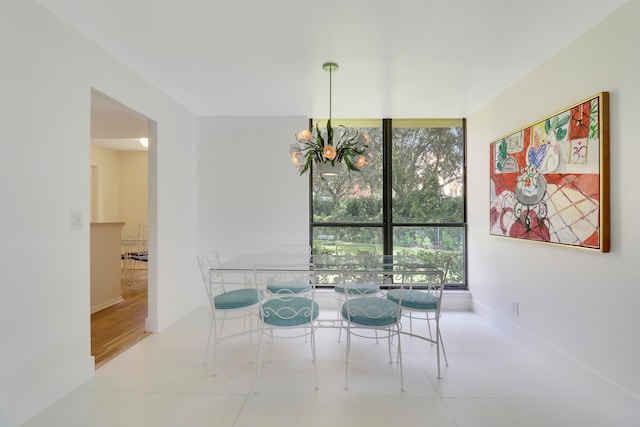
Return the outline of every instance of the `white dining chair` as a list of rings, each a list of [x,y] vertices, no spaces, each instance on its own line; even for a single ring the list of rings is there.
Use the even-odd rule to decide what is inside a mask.
[[[392,352],[392,342],[397,342],[397,361],[399,365],[399,370],[401,390],[405,392],[402,362],[401,329],[402,310],[401,305],[404,286],[401,282],[398,286],[398,301],[393,301],[382,296],[377,297],[365,296],[360,292],[365,284],[361,283],[350,285],[346,283],[344,296],[345,301],[342,306],[341,313],[346,333],[345,384],[345,389],[349,389],[349,365],[356,362],[351,360],[351,350],[353,337],[376,339],[386,338],[388,347],[389,363],[393,363]],[[358,286],[358,292],[351,292],[351,286]],[[365,333],[366,330],[373,331],[373,335]],[[377,284],[372,282],[371,286],[376,288]]]
[[[285,338],[289,339],[300,338],[310,341],[315,389],[318,389],[318,379],[316,363],[316,350],[315,331],[319,314],[319,306],[315,300],[316,278],[315,267],[311,264],[303,264],[299,265],[282,265],[254,266],[254,281],[258,294],[268,283],[286,283],[295,286],[309,287],[309,292],[293,292],[287,291],[271,294],[269,298],[264,299],[259,306],[259,352],[256,376],[256,392],[261,390],[264,348],[266,344],[264,338],[269,337],[270,348],[269,359],[272,359],[274,340]],[[276,330],[284,332],[276,334]]]
[[[413,334],[413,320],[426,320],[429,336],[419,336],[423,339],[436,346],[437,362],[437,378],[441,379],[441,351],[445,361],[445,365],[449,366],[440,328],[441,311],[443,292],[447,274],[451,260],[450,256],[445,258],[441,266],[442,274],[436,282],[426,280],[419,270],[405,273],[402,277],[406,287],[400,297],[398,290],[391,290],[387,292],[387,298],[402,305],[404,316],[409,319],[410,327],[410,334]],[[434,325],[435,333],[432,333],[432,321]]]
[[[213,364],[213,374],[217,376],[217,352],[218,346],[223,337],[222,333],[225,321],[231,318],[243,317],[243,325],[242,334],[249,334],[250,355],[252,354],[253,316],[262,298],[253,284],[245,281],[245,274],[227,274],[223,271],[215,269],[220,263],[218,251],[211,251],[198,255],[198,261],[210,308],[210,323],[206,346],[204,363],[207,363],[212,333],[214,337]],[[249,318],[249,327],[247,330],[246,323]],[[239,333],[223,336],[226,338]]]

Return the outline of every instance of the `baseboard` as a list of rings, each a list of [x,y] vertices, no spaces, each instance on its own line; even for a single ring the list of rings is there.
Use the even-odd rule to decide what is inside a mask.
[[[31,387],[31,391],[21,396],[18,396],[6,406],[0,409],[0,426],[5,427],[17,427],[23,424],[57,401],[65,396],[92,378],[95,373],[95,362],[93,356],[89,356],[70,364],[63,368],[51,371],[54,375],[42,382]]]
[[[472,306],[472,296],[470,291],[464,290],[455,290],[447,291],[445,290],[443,294],[441,311],[470,311]]]
[[[104,302],[91,307],[91,314],[107,308],[119,303],[123,301],[123,297],[118,297],[111,300],[107,301]]]
[[[471,307],[472,311],[509,337],[523,346],[530,352],[556,368],[562,373],[592,389],[604,399],[608,399],[622,411],[628,414],[632,419],[640,419],[640,399],[628,392],[593,370],[536,336],[527,331],[494,311],[483,304],[473,301]]]
[[[145,320],[145,330],[150,332],[157,333],[159,332],[159,325],[158,318],[156,317],[147,317]]]

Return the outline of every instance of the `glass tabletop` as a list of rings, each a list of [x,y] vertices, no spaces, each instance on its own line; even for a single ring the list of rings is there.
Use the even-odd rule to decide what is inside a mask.
[[[312,255],[283,255],[261,254],[246,254],[222,262],[213,269],[218,270],[252,270],[257,267],[262,268],[288,266],[298,266],[302,268],[312,264],[318,273],[325,273],[346,271],[371,270],[376,270],[382,273],[397,274],[404,273],[432,275],[442,275],[443,271],[433,264],[415,256],[407,255],[328,255],[324,254]]]

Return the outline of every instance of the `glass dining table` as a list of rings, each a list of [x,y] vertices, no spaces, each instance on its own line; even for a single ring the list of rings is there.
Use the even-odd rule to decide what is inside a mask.
[[[248,285],[253,281],[252,275],[258,270],[272,270],[298,268],[302,270],[314,268],[316,276],[316,289],[326,288],[330,289],[344,282],[346,277],[351,275],[366,274],[370,283],[378,285],[383,295],[393,289],[401,289],[439,288],[441,296],[445,272],[433,264],[415,256],[407,255],[332,255],[321,254],[301,255],[245,254],[222,262],[210,269],[210,280],[216,275],[229,275],[236,278],[234,283]],[[438,345],[437,355],[438,363],[438,378],[440,378],[440,327],[436,325],[435,337],[431,335],[430,328],[428,336],[405,330],[400,333],[421,339]],[[322,309],[321,316],[318,320],[317,328],[344,328],[344,324],[340,317],[339,310],[336,317],[322,317]],[[446,360],[446,354],[442,348]]]
[[[268,267],[266,266],[301,265],[307,264],[313,265],[318,273],[326,273],[359,270],[363,269],[400,274],[404,272],[414,274],[419,274],[441,278],[444,272],[433,264],[414,255],[349,255],[315,254],[310,255],[294,254],[281,255],[265,254],[244,254],[221,262],[211,270],[224,271],[245,271],[252,270],[257,266]]]
[[[271,268],[288,267],[307,268],[312,265],[316,272],[317,287],[332,287],[335,283],[339,283],[343,275],[348,273],[369,272],[374,277],[377,284],[392,288],[400,285],[413,286],[412,284],[441,282],[444,277],[444,271],[433,264],[418,257],[410,255],[331,255],[327,254],[295,255],[245,254],[221,262],[210,269],[210,274],[228,273],[245,274],[250,272],[257,268]]]

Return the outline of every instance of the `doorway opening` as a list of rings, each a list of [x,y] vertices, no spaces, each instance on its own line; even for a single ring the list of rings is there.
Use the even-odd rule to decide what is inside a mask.
[[[149,225],[150,211],[149,196],[156,183],[150,182],[149,141],[155,142],[155,123],[143,115],[100,92],[91,90],[91,222],[92,271],[98,270],[106,274],[91,275],[91,354],[95,357],[96,369],[150,334],[145,326],[149,316],[149,287],[156,285],[149,282]],[[111,230],[112,235],[105,237],[105,230]],[[104,242],[97,243],[97,239],[111,239]],[[113,278],[105,279],[111,272]],[[112,248],[105,252],[102,248]]]

